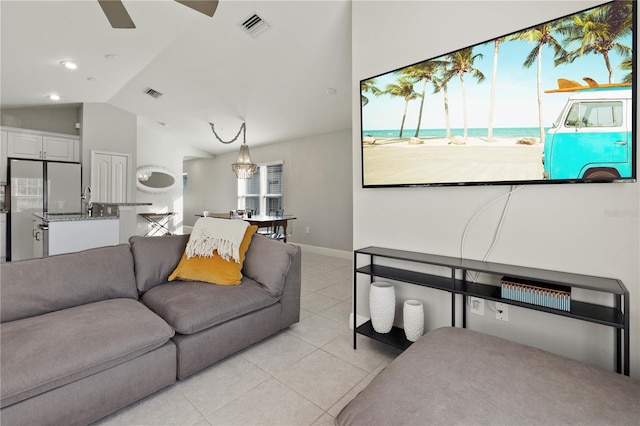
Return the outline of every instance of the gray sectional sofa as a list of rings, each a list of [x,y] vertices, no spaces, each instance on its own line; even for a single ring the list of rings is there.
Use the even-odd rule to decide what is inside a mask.
[[[0,384],[1,401],[0,420],[3,426],[18,425],[59,425],[88,424],[204,368],[235,352],[278,332],[299,320],[301,273],[301,253],[298,247],[254,235],[244,262],[242,284],[238,286],[218,286],[200,282],[166,281],[180,260],[189,237],[177,235],[161,237],[131,237],[130,243],[39,259],[0,264]]]

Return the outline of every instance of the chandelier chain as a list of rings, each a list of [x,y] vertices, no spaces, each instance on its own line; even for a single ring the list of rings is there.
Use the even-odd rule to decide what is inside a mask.
[[[229,144],[234,142],[239,138],[241,131],[243,134],[243,144],[246,144],[246,124],[247,123],[243,122],[238,132],[234,138],[228,141],[226,141],[222,140],[216,132],[213,123],[209,123],[214,134],[218,141],[224,144]]]

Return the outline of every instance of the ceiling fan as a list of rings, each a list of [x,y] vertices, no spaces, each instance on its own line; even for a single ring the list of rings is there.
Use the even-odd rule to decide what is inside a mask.
[[[128,28],[136,28],[131,18],[121,0],[97,0],[110,23],[113,28],[121,29]],[[174,0],[192,9],[211,17],[213,16],[218,5],[218,0]]]

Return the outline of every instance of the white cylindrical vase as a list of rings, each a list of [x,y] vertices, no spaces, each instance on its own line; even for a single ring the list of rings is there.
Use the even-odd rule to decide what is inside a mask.
[[[424,313],[423,304],[417,300],[405,300],[403,308],[403,313],[404,329],[407,340],[414,342],[418,340],[423,335],[424,329]]]
[[[379,333],[387,333],[391,331],[393,325],[395,314],[395,288],[392,284],[384,282],[373,282],[370,287],[369,298],[369,305],[372,325],[374,330]]]

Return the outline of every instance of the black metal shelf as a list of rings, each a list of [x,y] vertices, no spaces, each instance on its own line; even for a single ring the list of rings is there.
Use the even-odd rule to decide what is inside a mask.
[[[618,328],[624,328],[624,317],[619,309],[611,307],[574,300],[571,301],[571,307],[569,311],[560,310],[539,305],[527,303],[501,297],[501,290],[499,287],[487,284],[465,282],[461,280],[456,280],[456,288],[454,293],[477,297],[487,300],[554,314],[613,327]]]
[[[615,279],[488,262],[378,247],[368,247],[354,251],[354,318],[353,344],[356,349],[356,334],[361,334],[403,350],[412,344],[406,338],[403,330],[394,326],[389,334],[376,333],[369,321],[355,328],[356,310],[357,274],[365,274],[370,276],[372,281],[377,277],[445,291],[451,294],[452,326],[455,326],[455,295],[472,296],[492,301],[608,326],[616,329],[615,349],[617,371],[629,376],[629,292],[620,280]],[[509,276],[549,284],[560,285],[613,295],[614,307],[572,300],[570,310],[566,311],[517,301],[501,297],[501,288],[495,285],[467,281],[468,272],[479,272],[500,276]],[[392,259],[399,261],[444,267],[450,270],[449,277],[430,274],[397,267],[392,267],[376,264],[376,258]],[[357,267],[357,255],[368,255],[370,260],[368,265]],[[466,311],[463,304],[463,327],[466,327]],[[462,275],[463,279],[455,278]]]
[[[373,264],[371,264],[357,269],[356,272],[373,276],[400,281],[422,286],[427,287],[450,291],[454,288],[451,278],[396,268]],[[462,281],[458,281],[455,286],[462,285]]]
[[[394,326],[389,333],[379,333],[374,330],[370,320],[356,328],[357,333],[367,336],[373,339],[384,343],[402,350],[406,349],[413,343],[407,340],[403,329]]]

